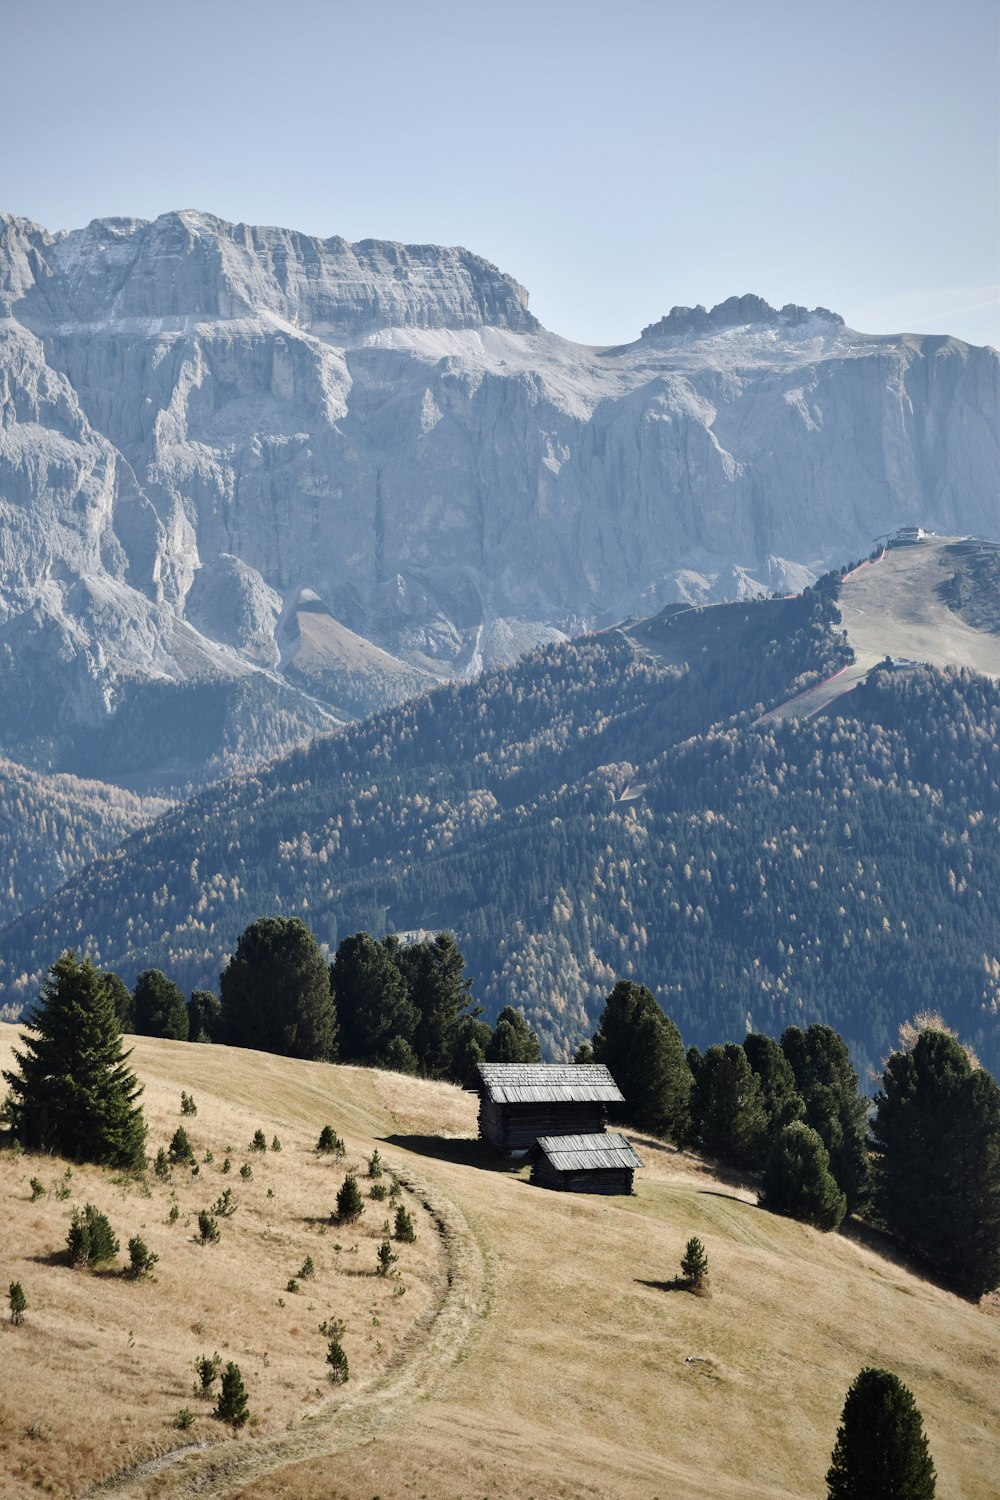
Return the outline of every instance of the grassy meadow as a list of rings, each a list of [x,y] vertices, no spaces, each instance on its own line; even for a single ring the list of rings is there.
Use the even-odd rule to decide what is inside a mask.
[[[993,1302],[974,1307],[924,1280],[861,1238],[824,1234],[757,1209],[752,1191],[657,1142],[632,1136],[645,1163],[633,1198],[592,1198],[531,1188],[526,1171],[483,1156],[475,1140],[477,1099],[456,1088],[369,1070],[298,1062],[237,1050],[135,1038],[132,1063],[144,1084],[150,1156],[184,1124],[200,1166],[141,1184],[92,1168],[0,1150],[0,1282],[21,1281],[29,1304],[21,1326],[1,1323],[0,1492],[14,1500],[33,1494],[168,1497],[201,1494],[317,1500],[597,1497],[652,1500],[794,1500],[825,1495],[824,1478],[846,1389],[864,1364],[886,1365],[911,1387],[925,1420],[942,1500],[993,1500],[1000,1463],[1000,1327]],[[329,1224],[338,1186],[352,1166],[367,1194],[366,1163],[376,1145],[415,1222],[417,1242],[397,1245],[392,1276],[375,1276],[376,1252],[391,1205],[371,1200],[356,1226]],[[215,1353],[240,1365],[254,1422],[234,1436],[195,1394],[194,1360]],[[91,1202],[108,1214],[122,1247],[113,1268],[71,1271],[63,1255],[71,1208]],[[710,1255],[710,1295],[698,1298],[673,1284],[687,1237],[697,1234]],[[198,1243],[196,1217],[230,1186],[238,1205],[214,1246]],[[343,1319],[350,1382],[330,1383],[322,1322]],[[128,1237],[139,1232],[160,1259],[147,1281],[122,1278]],[[347,1144],[343,1163],[315,1155],[316,1137],[328,1121]],[[8,1068],[18,1029],[0,1026],[0,1065]],[[249,1152],[258,1127],[281,1151]],[[196,1099],[197,1116],[180,1115],[181,1090]],[[175,1425],[182,1407],[195,1415],[186,1431]],[[308,1255],[316,1275],[297,1278]],[[47,1190],[32,1202],[32,1176]]]

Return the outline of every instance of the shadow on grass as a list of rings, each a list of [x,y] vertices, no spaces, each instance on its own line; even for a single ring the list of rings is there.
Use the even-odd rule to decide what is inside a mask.
[[[654,1290],[667,1292],[680,1291],[694,1294],[694,1289],[687,1279],[683,1277],[676,1277],[669,1280],[649,1280],[641,1278],[636,1278],[636,1284],[641,1285]]]
[[[501,1155],[479,1138],[452,1138],[433,1135],[413,1135],[393,1134],[383,1138],[385,1144],[398,1147],[422,1156],[477,1168],[486,1171],[508,1174],[519,1172],[525,1164],[525,1158],[511,1159]]]
[[[699,1195],[713,1196],[724,1200],[737,1202],[746,1207],[756,1208],[761,1206],[735,1193],[729,1193],[711,1189],[698,1189]]]

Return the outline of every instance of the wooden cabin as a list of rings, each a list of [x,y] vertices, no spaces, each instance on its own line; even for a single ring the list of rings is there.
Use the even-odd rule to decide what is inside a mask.
[[[615,1131],[595,1134],[544,1137],[538,1140],[529,1153],[533,1162],[530,1181],[534,1184],[559,1190],[617,1195],[633,1194],[634,1169],[644,1165],[625,1136]]]
[[[481,1138],[507,1154],[523,1154],[541,1137],[603,1133],[607,1125],[607,1104],[624,1102],[620,1091],[604,1064],[480,1063],[471,1086],[480,1094],[479,1129]]]

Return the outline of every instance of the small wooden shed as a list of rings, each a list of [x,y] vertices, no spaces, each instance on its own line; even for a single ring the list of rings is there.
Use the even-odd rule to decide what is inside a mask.
[[[615,1131],[594,1134],[544,1137],[538,1140],[529,1153],[533,1161],[531,1183],[559,1190],[617,1195],[633,1194],[634,1170],[644,1165],[625,1136]]]
[[[479,1123],[480,1137],[501,1151],[513,1154],[526,1152],[539,1137],[592,1134],[606,1130],[608,1104],[624,1102],[620,1091],[604,1064],[479,1063],[477,1069],[478,1076],[469,1086],[478,1090],[480,1097]]]

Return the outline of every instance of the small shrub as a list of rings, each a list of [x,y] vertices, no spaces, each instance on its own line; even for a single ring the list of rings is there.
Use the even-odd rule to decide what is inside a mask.
[[[214,1154],[211,1150],[207,1150],[203,1157],[203,1164],[209,1165],[214,1162]]]
[[[396,1209],[395,1215],[394,1232],[395,1239],[400,1242],[411,1243],[417,1238],[411,1215],[401,1203]]]
[[[377,1254],[376,1274],[383,1278],[388,1275],[391,1267],[399,1258],[393,1251],[389,1240],[386,1238],[381,1241]]]
[[[70,1263],[75,1269],[110,1260],[118,1253],[119,1243],[106,1216],[88,1203],[82,1212],[73,1208],[70,1227],[67,1237],[67,1245]]]
[[[195,1414],[188,1408],[184,1407],[179,1410],[175,1419],[175,1427],[183,1431],[187,1431],[194,1425],[195,1419]]]
[[[338,1318],[330,1318],[318,1325],[318,1329],[321,1334],[332,1339],[339,1339],[346,1333],[348,1325],[345,1320]]]
[[[201,1355],[194,1363],[194,1369],[198,1380],[194,1390],[199,1397],[207,1399],[210,1395],[216,1378],[221,1367],[221,1358],[216,1351],[211,1357]]]
[[[229,1424],[236,1430],[242,1427],[250,1419],[246,1392],[239,1367],[230,1361],[226,1366],[221,1379],[221,1389],[214,1413],[216,1418]]]
[[[290,1278],[286,1285],[286,1291],[293,1294],[297,1294],[299,1291],[299,1282],[294,1278]]]
[[[369,1192],[369,1197],[376,1201],[384,1201],[388,1195],[388,1190],[385,1184],[380,1182],[373,1182],[370,1187]]]
[[[687,1242],[684,1255],[681,1262],[681,1270],[690,1288],[696,1291],[702,1290],[705,1286],[708,1274],[708,1257],[702,1242],[696,1237],[692,1237]]]
[[[240,1167],[240,1177],[245,1181],[251,1181],[253,1178],[253,1168],[247,1161]]]
[[[29,1184],[31,1191],[31,1201],[34,1202],[46,1195],[47,1190],[39,1178],[31,1177]]]
[[[178,1126],[171,1140],[168,1150],[169,1162],[173,1165],[194,1164],[195,1160],[193,1147],[186,1131],[183,1126]]]
[[[168,1214],[168,1221],[171,1225],[177,1222],[179,1218],[179,1208],[176,1203],[172,1205]]]
[[[133,1279],[138,1279],[151,1273],[153,1268],[159,1259],[158,1255],[152,1252],[140,1236],[136,1235],[128,1241],[128,1248],[130,1263],[126,1274]]]
[[[383,1171],[382,1167],[380,1154],[377,1147],[373,1151],[368,1161],[368,1174],[369,1178],[376,1179],[382,1176]]]
[[[349,1378],[349,1362],[345,1351],[337,1338],[333,1338],[329,1342],[326,1361],[330,1367],[330,1378],[333,1383],[346,1383]]]
[[[232,1216],[237,1210],[238,1205],[233,1197],[232,1189],[227,1186],[212,1206],[210,1211],[212,1215],[227,1218]]]
[[[20,1282],[12,1281],[9,1286],[9,1292],[10,1322],[16,1326],[21,1323],[22,1317],[28,1306],[27,1300]]]
[[[317,1154],[331,1154],[338,1160],[343,1158],[346,1154],[346,1148],[341,1138],[336,1134],[331,1125],[327,1124],[321,1129],[316,1148]]]
[[[315,1271],[314,1263],[311,1256],[307,1256],[298,1274],[301,1279],[310,1279],[314,1277]]]
[[[181,1113],[185,1116],[195,1116],[197,1113],[197,1106],[192,1096],[183,1091],[181,1092]]]
[[[274,1134],[271,1144],[271,1152],[279,1152],[282,1150],[280,1139]]]
[[[202,1245],[217,1243],[220,1238],[220,1232],[215,1217],[207,1210],[201,1210],[198,1214],[198,1225],[200,1241]]]
[[[398,1200],[401,1192],[401,1186],[399,1178],[393,1175],[389,1195],[389,1200],[392,1205]]]
[[[266,1152],[267,1146],[266,1139],[263,1130],[258,1128],[255,1132],[249,1147],[249,1151],[262,1153]]]
[[[348,1174],[345,1178],[338,1193],[334,1218],[339,1223],[348,1223],[357,1220],[364,1211],[364,1202],[356,1179],[352,1174]]]
[[[170,1163],[165,1149],[161,1146],[158,1150],[154,1162],[154,1172],[157,1178],[161,1180],[167,1179],[170,1174]]]

